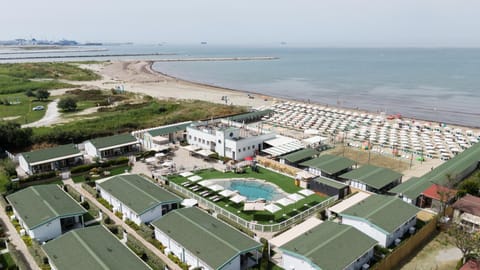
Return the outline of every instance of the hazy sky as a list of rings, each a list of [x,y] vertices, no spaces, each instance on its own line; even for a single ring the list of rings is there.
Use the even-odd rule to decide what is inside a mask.
[[[14,1],[0,0],[0,39],[27,38],[33,37],[44,39],[75,39],[81,41],[113,41],[118,42],[129,41],[139,43],[196,43],[207,40],[211,44],[277,44],[282,41],[300,45],[345,46],[480,46],[480,1],[476,0],[285,0],[169,0],[76,0],[18,0]]]

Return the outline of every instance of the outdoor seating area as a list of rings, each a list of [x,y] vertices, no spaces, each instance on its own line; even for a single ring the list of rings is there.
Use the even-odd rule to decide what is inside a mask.
[[[381,153],[392,153],[410,159],[412,154],[419,158],[423,157],[447,159],[451,158],[479,141],[480,134],[476,134],[472,131],[459,128],[451,128],[445,125],[433,126],[429,123],[425,123],[402,119],[400,115],[393,118],[386,116],[376,116],[369,114],[340,109],[331,108],[323,106],[291,102],[275,103],[271,108],[275,113],[263,117],[262,120],[275,125],[307,131],[316,130],[321,135],[328,137],[334,137],[344,133],[344,139],[348,140],[350,147],[371,147],[371,150]]]
[[[193,172],[183,172],[176,176],[169,177],[170,181],[187,190],[211,202],[215,203],[219,206],[247,220],[254,220],[259,214],[268,217],[268,220],[258,221],[268,223],[272,221],[278,222],[289,218],[319,203],[325,199],[312,191],[295,186],[293,179],[285,177],[284,181],[289,181],[291,186],[282,198],[274,201],[269,201],[260,198],[255,200],[248,199],[246,195],[235,189],[226,188],[220,183],[230,178],[233,180],[247,179],[243,181],[254,181],[253,175],[249,175],[251,169],[248,167],[246,175],[239,175],[230,172],[226,173],[210,170],[204,170]],[[278,179],[278,175],[271,175],[272,179]],[[248,175],[248,179],[243,177]]]

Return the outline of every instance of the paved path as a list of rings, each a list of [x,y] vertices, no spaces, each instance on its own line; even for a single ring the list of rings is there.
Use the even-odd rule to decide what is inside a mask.
[[[55,99],[55,100],[48,104],[46,112],[43,118],[35,122],[34,122],[27,124],[21,126],[23,127],[35,127],[48,126],[54,124],[61,116],[57,106],[58,104],[59,99]]]
[[[116,224],[121,226],[128,234],[131,237],[133,237],[140,241],[142,244],[156,255],[167,265],[169,269],[174,270],[182,270],[179,266],[173,262],[164,254],[154,246],[139,235],[138,236],[137,232],[130,227],[122,220],[116,216],[109,210],[104,206],[97,201],[91,194],[83,189],[80,184],[76,184],[70,179],[63,182],[70,185],[78,192],[86,198],[87,198],[93,203]]]
[[[36,270],[40,270],[40,269],[36,262],[28,250],[27,247],[23,241],[13,225],[10,221],[5,211],[1,210],[0,213],[0,218],[4,221],[6,233],[11,244],[21,253],[22,253],[29,267],[29,269]]]

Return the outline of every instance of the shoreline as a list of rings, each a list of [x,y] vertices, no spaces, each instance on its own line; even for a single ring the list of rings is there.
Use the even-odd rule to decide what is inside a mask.
[[[182,82],[205,87],[212,88],[222,91],[228,91],[247,94],[263,96],[277,101],[290,102],[296,102],[301,103],[321,106],[329,108],[337,109],[346,110],[352,111],[360,113],[371,114],[375,116],[380,116],[381,113],[364,109],[347,107],[336,105],[325,104],[319,102],[302,99],[268,95],[252,91],[236,89],[209,84],[185,79],[173,76],[154,69],[153,64],[157,61],[153,60],[148,60],[148,68],[150,72],[155,73],[173,80],[182,81]],[[450,126],[463,128],[480,129],[480,126],[476,126],[462,125],[456,123],[444,122],[439,122],[427,119],[408,117],[402,116],[403,120],[428,123],[432,126],[440,126],[442,123]],[[386,113],[385,116],[389,116]]]
[[[263,94],[252,91],[235,89],[213,85],[206,83],[191,81],[173,76],[153,69],[153,65],[157,60],[151,60],[115,61],[90,64],[78,64],[83,68],[89,69],[102,76],[102,80],[86,82],[71,82],[99,88],[112,88],[112,85],[123,85],[126,91],[139,93],[162,99],[197,100],[202,100],[222,104],[243,106],[249,108],[266,108],[278,102],[294,102],[314,105],[360,113],[370,114],[376,116],[382,115],[378,112],[357,108],[351,108],[300,99],[280,97]],[[475,132],[480,132],[480,127],[457,124],[458,123],[439,122],[426,119],[422,119],[410,117],[403,117],[403,120],[414,122],[427,123],[432,127],[437,126],[444,123],[453,128],[463,128],[475,130]],[[228,103],[223,100],[223,96],[228,96]],[[254,96],[253,100],[250,96]]]

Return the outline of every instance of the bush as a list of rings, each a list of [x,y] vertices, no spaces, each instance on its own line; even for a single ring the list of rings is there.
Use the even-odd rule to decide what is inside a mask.
[[[32,175],[24,179],[22,179],[22,181],[27,182],[33,181],[46,179],[53,178],[57,176],[55,171],[50,171],[52,172],[46,172]]]
[[[98,203],[99,202],[104,206],[111,211],[113,211],[113,208],[105,199],[101,198],[97,198]]]
[[[145,261],[152,269],[157,270],[161,270],[165,269],[165,265],[164,262],[151,251],[146,248],[143,244],[133,237],[128,237],[127,240],[127,245],[131,250]]]
[[[116,214],[114,215],[123,220],[123,214],[121,212],[117,211],[116,210],[114,214]]]
[[[107,162],[105,162],[109,165],[108,166],[120,165],[127,164],[129,162],[129,158],[127,157],[118,157],[118,158],[111,160],[110,160]]]
[[[67,97],[60,99],[60,101],[58,103],[58,107],[63,110],[66,111],[75,111],[77,107],[77,104],[75,99],[71,97]]]
[[[86,201],[83,201],[81,204],[81,206],[87,210],[91,209],[90,208],[90,204]]]
[[[125,223],[130,227],[136,231],[138,231],[140,228],[136,223],[129,219],[128,219],[124,221],[126,222]]]
[[[253,220],[264,222],[268,222],[268,221],[276,219],[274,218],[276,217],[272,214],[266,214],[261,213],[257,214],[254,214],[253,216]]]
[[[72,168],[71,167],[70,172],[73,174],[77,173],[86,172],[98,166],[97,164],[82,164],[84,165],[80,165]]]

